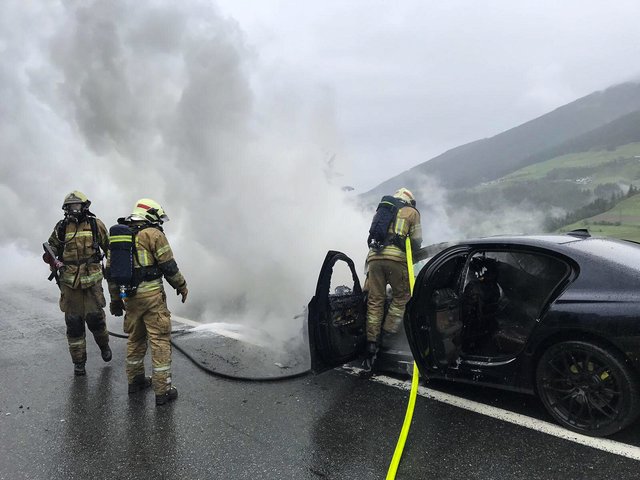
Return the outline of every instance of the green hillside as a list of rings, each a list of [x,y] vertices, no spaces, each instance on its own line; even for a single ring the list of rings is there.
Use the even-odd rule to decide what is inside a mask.
[[[576,153],[564,155],[520,169],[497,181],[507,183],[512,182],[535,181],[544,179],[554,182],[561,182],[572,181],[583,185],[588,188],[599,184],[622,181],[627,184],[637,182],[640,178],[640,143],[633,143],[606,150]]]
[[[592,235],[605,236],[636,241],[640,242],[640,193],[620,202],[613,208],[603,213],[574,223],[561,228],[558,232],[565,232],[579,228],[587,228]]]
[[[454,208],[473,205],[475,209],[485,212],[499,210],[506,205],[550,211],[555,208],[568,212],[574,211],[598,198],[609,199],[613,196],[620,197],[627,193],[629,185],[640,185],[640,143],[634,143],[614,148],[563,155],[549,160],[525,167],[496,180],[484,183],[476,187],[450,192],[449,199]]]

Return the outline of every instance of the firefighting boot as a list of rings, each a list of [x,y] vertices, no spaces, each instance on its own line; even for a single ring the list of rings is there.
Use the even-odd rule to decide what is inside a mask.
[[[82,376],[86,375],[85,364],[86,363],[74,363],[74,375],[77,376]]]
[[[381,345],[380,348],[386,350],[388,350],[391,346],[395,338],[395,334],[387,331],[383,329],[381,333],[381,336],[380,341]]]
[[[112,352],[108,344],[99,348],[101,348],[101,353],[102,359],[106,362],[107,362],[111,361],[112,357]]]
[[[156,406],[164,405],[169,402],[173,401],[178,398],[178,392],[176,388],[172,386],[168,391],[160,395],[156,395]]]
[[[152,379],[150,376],[145,378],[144,374],[140,374],[135,376],[132,382],[128,384],[128,393],[130,394],[150,388],[152,384]]]
[[[362,376],[366,378],[370,377],[373,373],[374,366],[377,355],[379,348],[378,343],[373,341],[368,341],[366,349],[366,356],[363,362],[362,367]]]

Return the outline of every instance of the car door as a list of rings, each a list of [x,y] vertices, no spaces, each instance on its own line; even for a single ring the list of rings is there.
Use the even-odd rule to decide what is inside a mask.
[[[422,374],[430,373],[439,376],[445,376],[450,366],[459,356],[459,339],[462,327],[459,292],[461,288],[460,284],[469,250],[467,246],[455,246],[444,251],[432,258],[422,269],[417,277],[412,298],[407,305],[404,322],[406,333],[413,356]]]
[[[312,372],[316,374],[352,361],[365,351],[366,339],[366,300],[352,260],[342,252],[334,251],[329,251],[326,256],[319,275],[315,294],[308,306],[308,325]],[[331,293],[331,282],[335,267],[338,262],[345,262],[350,271],[353,283],[353,287],[343,286],[338,287]]]

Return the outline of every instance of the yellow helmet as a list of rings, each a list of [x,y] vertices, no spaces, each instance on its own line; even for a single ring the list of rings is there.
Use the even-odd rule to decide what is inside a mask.
[[[87,196],[82,192],[78,191],[74,191],[66,195],[64,199],[62,208],[65,209],[65,206],[72,204],[81,204],[88,208],[91,203]]]
[[[164,222],[169,221],[169,218],[160,204],[153,200],[148,198],[144,198],[137,201],[135,206],[129,218],[132,220],[145,220],[154,223],[162,224]]]
[[[394,195],[393,196],[400,199],[413,206],[417,205],[416,204],[415,198],[411,191],[403,187],[396,191]]]

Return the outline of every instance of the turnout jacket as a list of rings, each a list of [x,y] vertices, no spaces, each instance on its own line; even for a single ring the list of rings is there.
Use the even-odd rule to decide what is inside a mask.
[[[420,220],[420,213],[413,207],[408,205],[399,209],[394,222],[390,224],[388,231],[389,236],[396,234],[400,236],[403,240],[408,236],[410,238],[412,249],[416,250],[421,247],[422,239],[422,230]],[[385,246],[381,251],[370,249],[367,258],[367,262],[374,260],[391,260],[404,263],[406,264],[406,254],[404,250],[393,244]]]
[[[164,292],[162,277],[166,279],[173,289],[179,290],[185,288],[187,284],[174,259],[172,250],[163,231],[155,227],[148,227],[138,231],[135,236],[135,245],[136,253],[133,260],[135,269],[154,267],[160,271],[157,278],[142,281],[138,286],[134,298],[144,298],[160,292]],[[109,280],[109,289],[111,298],[117,298],[119,294],[119,286]],[[107,269],[110,269],[110,257],[107,261]]]
[[[64,238],[62,242],[58,236],[58,231],[65,219],[57,223],[48,241],[57,257],[61,259],[64,264],[60,277],[60,283],[74,289],[86,289],[102,281],[103,277],[102,262],[103,252],[107,253],[109,246],[109,238],[107,230],[103,222],[95,217],[97,238],[94,239],[88,216],[78,223],[68,221],[64,233]]]

